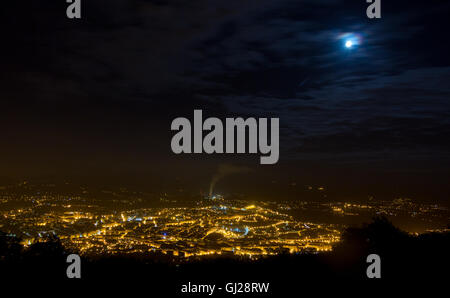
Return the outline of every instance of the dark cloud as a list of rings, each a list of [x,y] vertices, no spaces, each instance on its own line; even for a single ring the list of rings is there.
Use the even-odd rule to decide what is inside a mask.
[[[429,160],[431,164],[445,167],[449,153],[450,75],[450,44],[448,36],[450,4],[443,1],[383,1],[382,20],[368,20],[365,14],[366,1],[318,1],[264,0],[260,1],[96,0],[83,1],[83,20],[68,20],[65,16],[66,1],[28,1],[2,3],[2,45],[0,52],[2,59],[1,87],[3,106],[1,113],[3,134],[11,139],[1,150],[4,163],[8,169],[17,169],[17,164],[25,173],[29,164],[58,157],[62,169],[72,157],[72,168],[84,164],[105,166],[113,162],[127,169],[137,169],[151,163],[174,162],[169,150],[170,122],[175,116],[189,116],[195,107],[215,116],[232,115],[280,118],[282,160],[321,160],[350,163],[411,159]],[[348,51],[338,37],[348,32],[358,34],[362,40],[360,45]],[[29,155],[29,163],[20,159]],[[35,150],[30,149],[38,142],[40,146]]]

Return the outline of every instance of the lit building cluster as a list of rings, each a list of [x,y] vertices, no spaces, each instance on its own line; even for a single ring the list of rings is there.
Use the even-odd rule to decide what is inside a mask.
[[[334,219],[355,217],[364,213],[397,216],[404,215],[410,218],[431,221],[437,218],[448,221],[448,211],[444,206],[416,204],[407,199],[399,199],[388,202],[373,201],[365,204],[338,202],[327,203],[321,202],[258,202],[250,203],[243,200],[227,200],[217,195],[213,199],[192,201],[181,206],[170,206],[170,203],[164,203],[167,207],[156,207],[140,206],[142,200],[135,195],[106,192],[114,198],[108,202],[112,205],[86,197],[86,190],[78,195],[69,196],[43,192],[37,192],[16,194],[3,190],[0,195],[0,230],[21,237],[23,245],[29,245],[37,241],[41,241],[49,235],[57,235],[68,249],[87,255],[127,253],[159,253],[181,258],[208,255],[241,255],[255,257],[285,253],[311,253],[330,250],[333,244],[339,241],[341,232],[347,225]],[[13,199],[20,208],[8,208]],[[314,219],[308,218],[310,214],[317,214]]]
[[[270,255],[284,253],[312,252],[330,250],[333,243],[339,240],[340,230],[335,226],[296,221],[290,216],[279,211],[255,205],[248,205],[243,201],[217,201],[203,202],[192,207],[148,208],[133,209],[121,212],[101,213],[90,210],[85,212],[64,210],[36,213],[33,208],[12,210],[3,214],[2,225],[8,229],[14,231],[22,238],[25,245],[44,239],[46,235],[53,234],[57,235],[66,247],[85,254],[156,252],[182,257],[216,254],[231,254],[252,256]]]

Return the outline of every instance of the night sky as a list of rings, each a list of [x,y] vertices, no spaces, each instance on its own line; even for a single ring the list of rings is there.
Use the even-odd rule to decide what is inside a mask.
[[[382,19],[367,19],[365,0],[340,1],[336,0],[183,1],[175,0],[83,0],[82,20],[68,20],[65,13],[67,4],[62,0],[42,1],[6,1],[1,8],[1,35],[0,182],[5,183],[19,179],[73,179],[92,184],[99,183],[157,189],[182,187],[193,192],[206,191],[212,175],[222,163],[250,167],[251,171],[231,176],[216,187],[223,192],[240,192],[252,197],[275,199],[298,198],[305,185],[326,186],[331,199],[352,198],[356,199],[405,197],[432,202],[446,202],[450,193],[450,40],[450,3],[446,1],[382,1]],[[205,117],[280,117],[280,161],[275,165],[259,165],[259,155],[174,155],[170,149],[171,121],[177,117],[193,118],[193,109],[202,109]],[[347,49],[342,35],[350,32],[360,43]]]

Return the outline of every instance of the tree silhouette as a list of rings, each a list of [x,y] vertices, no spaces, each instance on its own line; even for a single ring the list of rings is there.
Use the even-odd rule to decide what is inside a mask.
[[[11,235],[0,231],[0,260],[3,261],[12,261],[17,259],[21,256],[23,247],[20,243],[21,240],[14,235]]]

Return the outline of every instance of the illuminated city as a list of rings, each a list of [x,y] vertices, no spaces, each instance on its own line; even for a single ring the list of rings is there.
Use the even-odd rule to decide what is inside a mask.
[[[389,202],[362,204],[333,202],[335,203],[303,202],[250,202],[224,199],[221,195],[204,198],[179,206],[167,199],[161,198],[161,204],[170,207],[138,207],[143,202],[138,194],[131,195],[128,191],[122,190],[121,198],[111,200],[116,209],[107,208],[100,200],[87,199],[87,188],[79,188],[80,195],[58,195],[47,190],[56,187],[30,185],[25,182],[14,187],[15,191],[27,189],[29,194],[22,194],[19,198],[8,188],[2,189],[1,204],[0,230],[19,236],[23,245],[27,246],[44,239],[50,235],[58,236],[66,248],[84,255],[95,255],[157,252],[179,259],[209,255],[239,255],[255,258],[265,255],[274,255],[282,253],[312,253],[331,250],[333,245],[340,240],[340,234],[346,225],[338,220],[300,220],[295,214],[304,210],[320,212],[326,217],[342,218],[359,216],[364,213],[392,216],[405,216],[439,226],[439,221],[445,222],[448,217],[448,209],[439,206],[414,204],[409,200],[399,199]],[[24,207],[17,209],[9,209],[5,208],[13,198],[16,203],[21,202]],[[113,198],[119,196],[111,191],[102,191]]]

